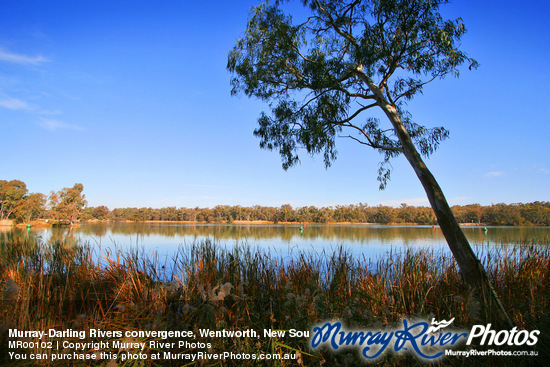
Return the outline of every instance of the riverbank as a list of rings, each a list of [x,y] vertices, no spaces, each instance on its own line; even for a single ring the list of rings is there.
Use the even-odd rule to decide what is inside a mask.
[[[262,220],[246,220],[224,221],[219,222],[213,221],[199,221],[169,220],[146,220],[140,221],[122,220],[118,221],[108,220],[99,220],[98,219],[84,221],[81,223],[142,223],[175,224],[192,224],[235,225],[278,225],[301,226],[307,227],[309,225],[348,225],[371,226],[387,225],[388,226],[427,226],[426,224],[411,222],[395,222],[383,224],[379,223],[355,222],[346,221],[338,222],[328,222],[324,223],[308,222],[295,222],[287,221],[283,222]],[[460,226],[469,227],[482,226],[491,226],[486,223],[459,223]],[[439,224],[428,225],[429,226],[434,226],[439,228]]]
[[[94,328],[109,331],[156,331],[180,330],[196,333],[195,343],[209,347],[170,347],[171,353],[228,352],[258,355],[268,353],[295,353],[299,359],[278,362],[282,366],[317,365],[356,365],[364,362],[355,349],[333,352],[324,349],[311,351],[308,338],[285,335],[254,338],[214,338],[199,335],[198,330],[288,330],[308,331],[318,322],[337,319],[352,329],[380,330],[390,325],[399,324],[404,317],[423,319],[454,320],[454,327],[468,329],[474,325],[491,323],[496,328],[491,306],[470,292],[464,285],[451,256],[435,251],[407,251],[374,261],[356,259],[343,248],[317,255],[305,253],[287,260],[242,245],[229,249],[207,240],[181,249],[174,257],[162,263],[137,251],[111,253],[99,258],[93,257],[94,247],[76,247],[60,242],[49,245],[9,237],[0,243],[0,285],[4,302],[0,316],[0,364],[9,365],[7,329],[32,330],[70,330],[86,332]],[[513,359],[516,366],[536,364],[549,358],[550,248],[522,245],[505,251],[497,249],[481,258],[498,293],[519,330],[541,330],[540,340],[537,345],[538,359]],[[409,354],[386,353],[380,362],[387,366],[418,365],[418,360]],[[483,365],[503,360],[478,356],[465,359],[445,356],[441,363],[447,365]],[[143,349],[131,351],[148,356],[165,351],[149,344],[150,340],[171,341],[148,337],[132,338],[132,342],[147,343]],[[90,342],[128,342],[127,338],[112,335],[85,339]],[[54,348],[46,349],[37,344],[35,349],[17,349],[16,353],[39,353],[47,355],[58,352]],[[149,356],[144,365],[169,366],[182,364],[172,360],[153,361]],[[108,358],[91,365],[128,365],[119,359]],[[253,360],[226,361],[226,365],[256,366]],[[55,366],[90,365],[90,362],[60,361]],[[220,360],[203,360],[202,366],[218,366]],[[90,345],[82,351],[91,355],[97,352]],[[41,341],[28,336],[27,342]],[[78,341],[77,336],[63,339]],[[55,342],[59,337],[45,340]]]
[[[407,222],[403,221],[389,222],[342,221],[324,221],[320,222],[310,221],[286,221],[264,220],[140,220],[118,219],[95,219],[83,219],[71,225],[64,223],[61,224],[54,220],[44,219],[39,219],[28,222],[17,223],[13,220],[6,220],[0,221],[0,228],[4,228],[14,227],[23,228],[28,226],[41,228],[54,226],[57,225],[70,226],[74,227],[80,224],[101,223],[149,223],[172,224],[221,224],[244,225],[287,225],[298,226],[319,225],[347,225],[370,226],[382,225],[393,226],[427,226],[440,227],[435,221],[435,218],[428,222]],[[498,224],[487,222],[462,222],[458,224],[463,227],[474,227],[478,226],[482,227],[495,226],[548,226],[521,221],[516,223]]]

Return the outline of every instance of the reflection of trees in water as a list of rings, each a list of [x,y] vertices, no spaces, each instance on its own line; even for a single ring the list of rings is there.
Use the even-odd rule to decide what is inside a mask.
[[[360,244],[365,245],[387,244],[388,249],[410,244],[430,244],[445,243],[439,229],[434,229],[430,226],[394,226],[330,225],[307,225],[300,234],[300,225],[225,225],[154,223],[95,223],[74,228],[62,227],[31,229],[30,231],[25,228],[12,228],[8,231],[0,231],[0,256],[10,251],[21,252],[9,244],[18,243],[30,244],[41,243],[46,247],[39,247],[45,252],[37,255],[58,258],[76,255],[82,247],[77,245],[90,243],[93,248],[94,242],[88,239],[106,236],[119,236],[138,237],[161,236],[178,245],[183,242],[182,237],[215,238],[221,245],[230,244],[236,240],[253,246],[263,240],[290,243],[321,243],[329,251],[331,246]],[[483,227],[464,227],[465,233],[474,244],[508,245],[525,243],[546,246],[550,244],[550,227],[488,227],[488,232],[484,232]],[[35,257],[37,249],[30,249],[25,257]],[[495,247],[497,252],[501,252],[502,248]],[[81,238],[88,238],[82,243]]]
[[[308,241],[323,240],[336,244],[346,242],[400,242],[405,243],[422,241],[435,242],[444,241],[440,231],[429,226],[392,226],[364,225],[306,225],[301,232],[300,224],[292,225],[250,225],[228,224],[189,224],[157,223],[118,223],[96,223],[82,226],[77,230],[85,235],[96,236],[104,236],[110,233],[121,235],[141,236],[158,235],[166,237],[212,237],[221,240],[248,239],[246,240],[281,239],[285,241],[292,241],[300,238]],[[547,241],[550,234],[550,228],[519,227],[489,228],[486,233],[482,227],[465,227],[464,230],[469,239],[475,243],[517,241],[524,240]],[[73,236],[74,234],[66,233],[65,236]]]
[[[49,245],[50,244],[58,242],[62,243],[75,244],[79,242],[78,233],[76,229],[72,227],[65,227],[57,226],[51,228],[51,235],[48,241]]]
[[[29,240],[32,242],[38,242],[50,245],[57,243],[62,243],[69,247],[80,243],[79,234],[79,229],[72,227],[55,226],[47,229],[42,228],[37,231],[33,229],[29,230],[25,228],[12,228],[11,232],[0,233],[0,239],[6,242],[9,240]]]
[[[41,236],[35,232],[24,228],[8,227],[4,227],[10,230],[0,231],[0,242],[6,244],[10,243],[13,241],[23,241],[30,240],[30,242],[34,242],[41,239]]]
[[[313,224],[305,226],[301,234],[300,224],[292,225],[187,224],[161,223],[115,223],[86,224],[76,228],[62,227],[55,227],[44,229],[9,228],[9,231],[0,231],[0,239],[6,242],[14,236],[24,239],[41,239],[48,243],[60,242],[76,244],[82,236],[97,237],[103,237],[111,235],[138,236],[162,236],[167,238],[184,237],[211,237],[222,241],[245,240],[252,245],[255,240],[268,240],[273,239],[288,242],[299,241],[312,242],[320,240],[334,244],[359,243],[382,243],[403,244],[423,242],[431,243],[444,241],[440,231],[429,226],[391,226],[369,225],[321,225]],[[486,233],[482,227],[464,227],[463,229],[467,237],[475,244],[498,243],[506,244],[519,241],[546,244],[550,243],[550,227],[489,227]],[[180,238],[174,242],[181,243]]]

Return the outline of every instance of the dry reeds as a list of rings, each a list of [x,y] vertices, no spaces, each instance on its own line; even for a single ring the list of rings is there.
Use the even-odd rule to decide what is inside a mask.
[[[332,252],[319,254],[299,252],[286,259],[242,244],[228,249],[210,240],[181,247],[172,259],[162,262],[137,250],[98,254],[91,246],[68,246],[61,242],[48,244],[9,237],[0,242],[0,284],[3,302],[0,316],[1,364],[16,363],[8,358],[6,329],[43,330],[54,328],[60,330],[188,330],[197,333],[196,342],[210,343],[209,351],[244,353],[297,353],[299,359],[271,362],[275,365],[353,365],[362,361],[355,350],[338,353],[310,351],[307,338],[263,337],[263,329],[306,331],[320,321],[337,319],[352,328],[375,328],[399,322],[404,317],[448,319],[455,317],[455,326],[466,328],[476,324],[490,322],[490,311],[462,282],[454,260],[446,253],[429,250],[392,252],[382,259],[356,259],[341,246]],[[498,293],[519,329],[540,329],[539,359],[523,361],[517,358],[515,365],[540,361],[549,356],[550,252],[549,247],[518,244],[512,247],[494,248],[483,253],[483,261]],[[260,338],[208,338],[199,336],[199,329],[257,330]],[[388,355],[377,362],[382,365],[415,365],[419,363],[413,357]],[[146,365],[181,365],[181,361],[153,360],[140,361]],[[132,365],[136,361],[99,360],[96,365]],[[194,353],[196,349],[184,345],[173,353]],[[460,365],[464,362],[457,358],[438,362],[442,364]],[[486,360],[469,358],[468,364],[484,364]],[[196,365],[220,365],[220,361],[202,361]],[[239,360],[238,365],[255,365],[254,361]],[[141,352],[149,354],[159,351],[148,347]],[[98,341],[102,338],[92,338],[88,341]]]

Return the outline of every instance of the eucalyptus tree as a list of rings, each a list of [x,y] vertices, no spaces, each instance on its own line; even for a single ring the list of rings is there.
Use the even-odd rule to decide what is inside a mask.
[[[271,111],[260,115],[255,135],[260,139],[260,147],[278,151],[281,156],[283,168],[287,169],[299,162],[298,151],[303,148],[311,155],[322,154],[327,168],[336,157],[336,140],[342,136],[381,153],[378,175],[381,190],[385,187],[390,177],[390,160],[403,154],[414,170],[426,193],[442,231],[459,266],[464,280],[473,287],[492,295],[506,321],[510,323],[489,281],[486,273],[459,226],[441,189],[423,159],[430,156],[449,133],[444,127],[430,127],[414,122],[406,109],[406,103],[421,92],[427,84],[450,75],[458,77],[461,65],[477,69],[478,63],[459,48],[460,40],[466,30],[461,18],[446,21],[438,11],[448,0],[301,0],[307,14],[297,23],[285,9],[285,1],[261,4],[251,11],[246,30],[229,54],[227,67],[231,74],[232,94],[243,93],[267,102]],[[383,119],[376,118],[375,110],[381,111]]]
[[[17,180],[5,181],[7,180],[0,180],[0,220],[8,219],[12,218],[15,213],[21,208],[24,202],[28,192],[26,185],[23,181]]]
[[[74,225],[80,217],[82,211],[87,204],[87,202],[83,193],[84,187],[82,183],[77,183],[71,188],[64,188],[58,192],[52,192],[49,199],[49,203],[51,208],[50,213],[54,219],[67,224]]]

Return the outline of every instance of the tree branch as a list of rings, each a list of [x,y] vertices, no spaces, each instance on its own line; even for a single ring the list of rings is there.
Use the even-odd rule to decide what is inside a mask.
[[[336,25],[334,20],[328,11],[321,5],[319,1],[316,0],[315,2],[318,7],[321,11],[321,12],[327,16],[329,20],[328,24],[330,24],[337,34],[338,34],[353,44],[357,47],[358,45],[357,41],[355,39],[352,35],[347,33],[343,31],[338,27]]]

